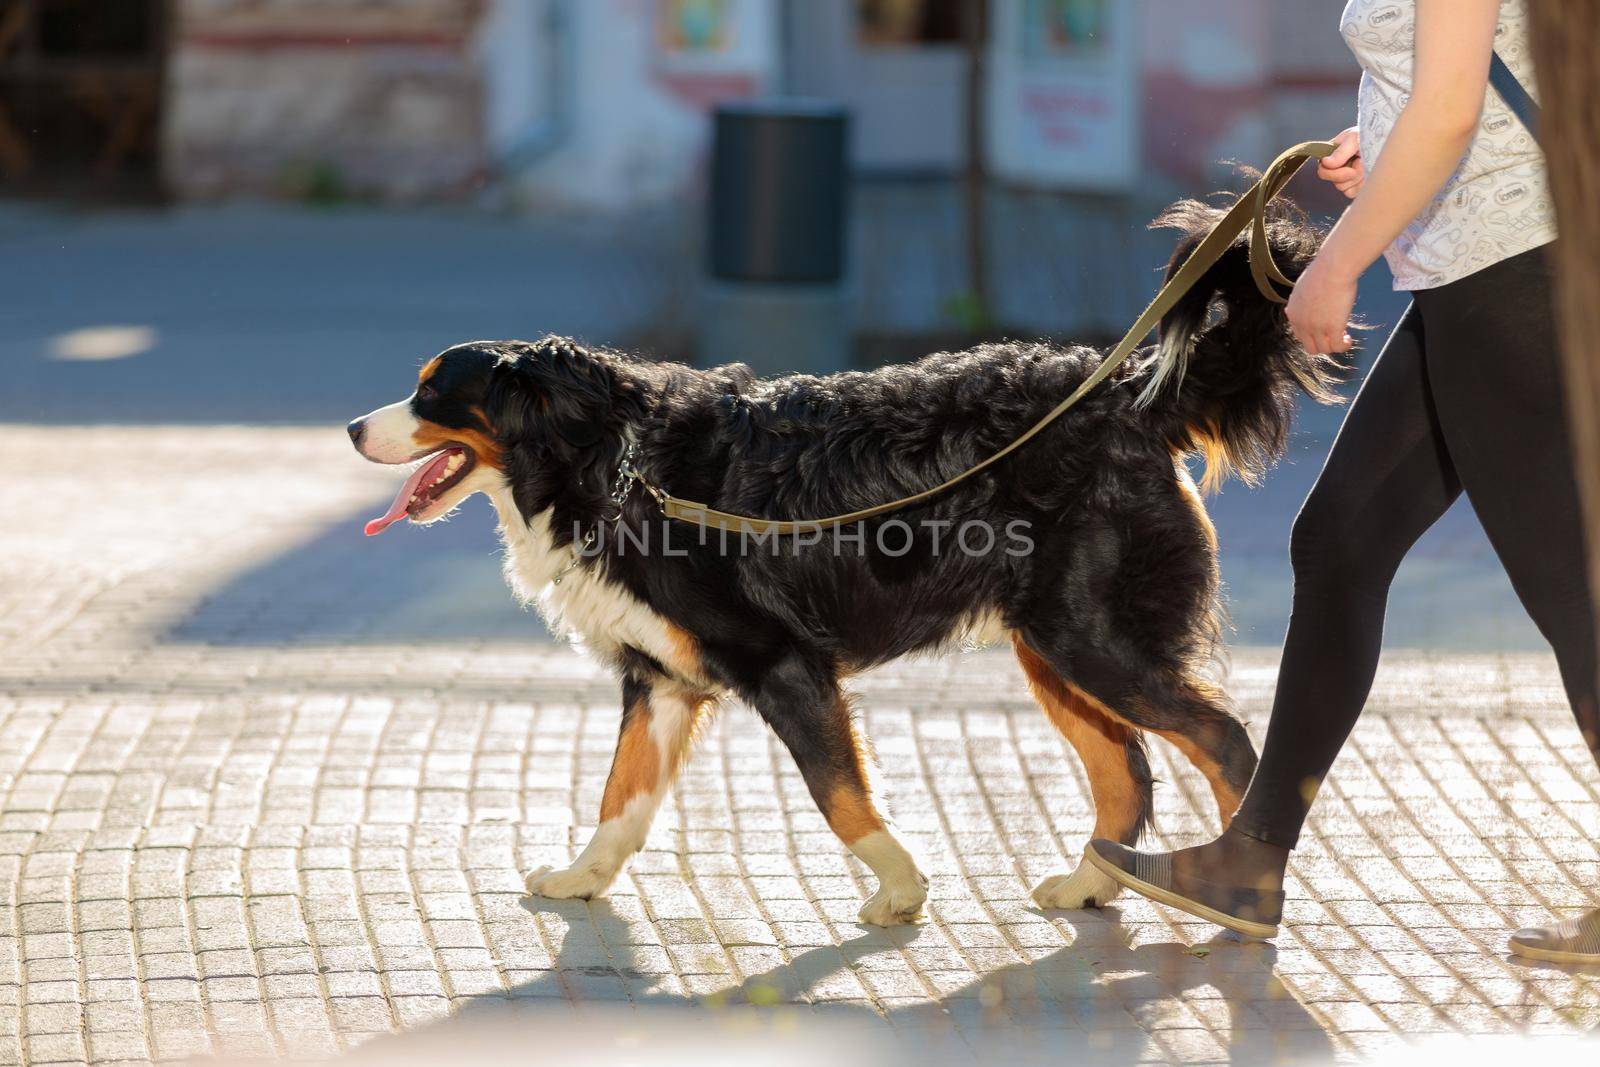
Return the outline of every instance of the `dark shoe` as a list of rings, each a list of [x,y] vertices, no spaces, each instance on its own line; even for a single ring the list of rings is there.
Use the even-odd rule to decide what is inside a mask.
[[[1584,916],[1548,926],[1520,930],[1511,936],[1508,947],[1513,955],[1533,960],[1570,964],[1600,964],[1600,910],[1595,910]]]
[[[1122,886],[1159,903],[1169,906],[1251,938],[1268,939],[1277,936],[1285,897],[1282,890],[1266,891],[1222,885],[1193,878],[1175,878],[1171,853],[1143,853],[1111,841],[1095,840],[1089,844],[1086,855],[1094,866]]]

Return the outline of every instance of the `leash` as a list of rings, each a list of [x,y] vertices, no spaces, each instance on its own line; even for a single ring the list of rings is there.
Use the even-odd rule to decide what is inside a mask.
[[[767,535],[786,535],[846,525],[892,512],[934,498],[997,463],[1026,445],[1111,375],[1138,349],[1139,344],[1245,231],[1250,229],[1249,260],[1252,277],[1265,298],[1281,305],[1288,302],[1280,287],[1294,287],[1273,261],[1266,228],[1266,208],[1309,160],[1326,158],[1337,148],[1333,143],[1312,141],[1299,144],[1283,152],[1191,253],[1158,292],[1127,333],[1094,372],[1065,399],[1012,442],[989,457],[933,487],[893,501],[831,517],[806,520],[776,520],[719,511],[704,504],[672,496],[649,481],[636,467],[631,447],[619,465],[618,482],[624,496],[627,484],[636,483],[653,497],[668,518],[731,532]]]

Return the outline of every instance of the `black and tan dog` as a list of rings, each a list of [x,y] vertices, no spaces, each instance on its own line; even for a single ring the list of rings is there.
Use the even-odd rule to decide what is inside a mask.
[[[479,491],[497,508],[511,586],[618,671],[625,712],[595,836],[569,868],[530,875],[530,891],[552,897],[598,896],[639,848],[701,720],[727,695],[747,701],[786,744],[831,828],[880,880],[860,918],[876,925],[913,920],[925,902],[926,882],[871,791],[873,763],[843,685],[851,672],[967,639],[1009,639],[1043,709],[1084,761],[1096,806],[1095,837],[1135,843],[1149,818],[1152,782],[1143,735],[1166,737],[1208,777],[1224,820],[1231,815],[1256,763],[1252,744],[1206,669],[1221,637],[1215,536],[1183,458],[1203,452],[1211,481],[1232,470],[1253,478],[1282,451],[1297,390],[1327,400],[1331,365],[1296,346],[1280,309],[1256,293],[1240,243],[1163,323],[1161,345],[1113,377],[1019,453],[930,503],[844,531],[763,541],[666,521],[647,492],[612,499],[625,453],[654,485],[721,510],[786,519],[834,515],[926,489],[995,452],[1036,421],[1097,366],[1101,352],[1039,344],[989,345],[868,373],[758,381],[740,365],[702,371],[583,347],[566,339],[458,344],[425,364],[414,394],[349,425],[360,454],[383,464],[420,462],[371,534],[402,518],[431,523]],[[1033,898],[1044,907],[1080,907],[1109,901],[1117,886],[1087,865],[1039,884]],[[1316,234],[1282,212],[1269,230],[1278,262],[1294,276],[1316,250]],[[1217,219],[1216,209],[1186,201],[1159,220],[1186,233],[1175,263]]]

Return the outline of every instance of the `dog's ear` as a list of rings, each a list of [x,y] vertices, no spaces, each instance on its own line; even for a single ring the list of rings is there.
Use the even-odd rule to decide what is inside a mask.
[[[537,381],[528,356],[523,352],[501,354],[492,368],[485,396],[485,409],[497,435],[514,441],[527,440],[533,434],[538,408]]]
[[[550,361],[550,372],[545,377],[548,401],[547,415],[553,432],[575,450],[591,449],[604,438],[612,407],[612,377],[602,363],[591,354],[573,346],[563,345],[553,351]]]
[[[611,410],[611,376],[599,359],[570,343],[543,342],[504,354],[493,370],[487,401],[500,433],[510,438],[539,440],[556,450],[576,454],[592,448],[603,440]]]

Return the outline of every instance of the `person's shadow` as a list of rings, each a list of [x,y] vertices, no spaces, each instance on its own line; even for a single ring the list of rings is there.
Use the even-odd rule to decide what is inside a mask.
[[[1111,1034],[1131,1020],[1145,1040],[1133,1042],[1134,1059],[1149,1059],[1148,1041],[1153,1041],[1168,1059],[1215,1059],[1214,1041],[1221,1044],[1230,1063],[1245,1065],[1330,1061],[1336,1050],[1327,1032],[1276,974],[1278,951],[1272,943],[1243,940],[1222,930],[1205,942],[1189,945],[1177,941],[1151,942],[1132,947],[1115,905],[1097,911],[1037,912],[1065,920],[1076,932],[1073,944],[1056,955],[1074,953],[1087,964],[1083,978],[1094,996],[1093,1018]],[[1034,968],[1014,967],[998,973],[1003,982],[1011,972],[1025,973]],[[1187,1041],[1201,1041],[1201,1047],[1186,1048]],[[1201,1039],[1197,1027],[1210,1033]]]
[[[574,1028],[577,1042],[596,1025],[609,1034],[622,1018],[636,1038],[693,1054],[683,1043],[739,1041],[753,1033],[803,1044],[807,1058],[821,1051],[839,1063],[915,1062],[920,1067],[982,1059],[1009,1063],[1054,1062],[1070,1051],[1076,1064],[1121,1067],[1158,1059],[1215,1058],[1218,1041],[1232,1064],[1327,1061],[1335,1050],[1326,1032],[1273,974],[1277,951],[1270,945],[1240,942],[1225,934],[1196,947],[1170,941],[1131,948],[1117,910],[1048,913],[1073,927],[1074,941],[1031,962],[1004,966],[938,996],[885,997],[883,1015],[860,1002],[808,1002],[810,994],[847,970],[870,973],[875,955],[914,951],[926,928],[871,929],[838,945],[803,949],[777,965],[703,994],[683,990],[657,949],[633,945],[628,923],[605,899],[589,902],[523,898],[523,906],[541,920],[564,919],[569,930],[594,930],[602,945],[586,937],[566,937],[547,971],[505,994],[474,997],[449,1018],[362,1046],[355,1056],[387,1062],[436,1050],[460,1058],[465,1049],[497,1047],[494,1035],[525,1033],[534,1022],[546,1045]]]

